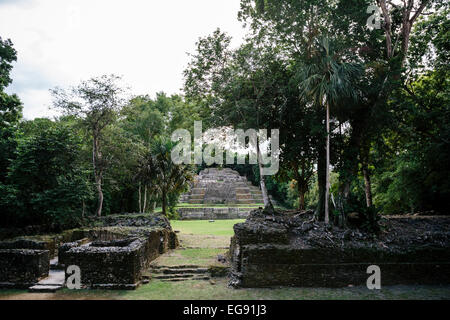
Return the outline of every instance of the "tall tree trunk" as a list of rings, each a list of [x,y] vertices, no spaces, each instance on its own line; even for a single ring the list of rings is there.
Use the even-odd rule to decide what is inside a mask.
[[[301,211],[305,210],[305,192],[299,188],[299,203],[298,210]]]
[[[319,191],[319,197],[317,205],[315,212],[315,216],[317,220],[322,220],[324,217],[324,210],[326,182],[326,144],[325,139],[321,139],[318,144],[317,172],[318,185]]]
[[[162,194],[162,212],[164,216],[167,216],[166,211],[167,205],[166,192],[163,191]]]
[[[326,180],[325,201],[325,223],[328,224],[329,222],[329,203],[330,181],[330,120],[329,104],[327,100],[326,109],[326,128],[327,132],[326,149]]]
[[[264,208],[273,211],[274,208],[269,196],[265,182],[265,177],[263,174],[263,169],[262,158],[259,145],[259,138],[256,144],[258,163],[259,172],[260,178],[260,185],[264,204]]]
[[[143,213],[145,213],[147,208],[147,187],[145,184],[144,189],[144,200],[143,209]]]
[[[367,165],[366,163],[363,167],[363,173],[365,185],[365,189],[366,201],[367,207],[371,207],[373,204],[372,200],[371,183],[370,175],[369,170]]]
[[[101,217],[103,201],[102,182],[102,166],[101,164],[99,165],[101,162],[101,153],[99,149],[99,137],[98,130],[94,130],[93,139],[93,165],[95,181],[96,186],[98,194],[98,199],[97,216]]]
[[[138,191],[139,201],[138,199],[139,203],[139,213],[142,213],[142,209],[141,194],[141,184],[139,181],[139,187]]]
[[[85,216],[85,202],[83,199],[82,204],[82,218],[86,217]]]
[[[268,193],[267,188],[265,182],[265,177],[263,174],[263,162],[259,144],[260,139],[259,135],[258,135],[256,143],[256,147],[258,163],[258,166],[260,178],[260,186],[261,188],[264,205],[264,209],[268,211],[274,211],[274,209]],[[256,115],[256,119],[257,126],[259,129],[260,121],[259,104],[257,102]],[[258,93],[255,87],[254,86],[255,93],[258,97]]]
[[[392,56],[393,54],[392,33],[392,23],[388,8],[386,2],[386,0],[379,0],[378,4],[381,8],[384,19],[384,22],[383,27],[385,31],[386,41],[386,55],[389,60]]]
[[[97,216],[101,217],[102,212],[103,198],[104,198],[102,188],[102,182],[101,177],[96,177],[96,184],[98,195],[98,201]]]

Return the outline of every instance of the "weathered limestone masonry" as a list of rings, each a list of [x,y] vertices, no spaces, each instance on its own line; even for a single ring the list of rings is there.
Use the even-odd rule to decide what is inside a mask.
[[[108,289],[135,289],[140,283],[143,272],[150,266],[150,262],[170,249],[175,249],[179,244],[176,235],[173,231],[167,218],[158,213],[153,215],[124,215],[105,217],[102,222],[105,227],[85,230],[77,236],[82,240],[65,244],[59,248],[59,263],[65,265],[78,265],[81,270],[81,281],[82,285],[93,288]],[[85,243],[84,238],[89,238],[93,242]]]
[[[44,242],[40,242],[28,240],[19,240],[0,243],[0,288],[27,288],[36,283],[41,279],[47,277],[49,272],[50,251],[46,248],[47,244]]]
[[[251,204],[262,203],[262,194],[258,187],[253,186],[245,177],[239,175],[239,173],[228,168],[210,168],[202,171],[194,178],[194,182],[190,192],[182,197],[182,201],[192,204]]]
[[[386,232],[376,238],[372,235],[357,230],[339,229],[327,230],[325,226],[312,222],[310,214],[279,214],[266,216],[259,210],[254,210],[246,222],[234,226],[235,235],[232,239],[230,251],[232,265],[231,270],[230,285],[237,287],[260,287],[281,286],[318,287],[342,287],[350,285],[365,285],[368,278],[367,269],[370,265],[378,265],[381,269],[381,277],[382,285],[408,284],[450,284],[450,217],[434,218],[398,218],[388,219],[383,222]]]
[[[133,233],[130,233],[128,237],[117,240],[97,240],[84,245],[76,242],[66,244],[60,248],[59,259],[61,264],[66,266],[73,265],[78,265],[81,270],[81,283],[85,286],[103,289],[135,289],[140,283],[143,272],[150,266],[150,262],[169,249],[175,249],[178,244],[175,233],[164,229],[132,228]],[[113,231],[110,238],[120,238]],[[121,232],[128,233],[122,227]]]
[[[181,196],[180,202],[185,203],[192,204],[193,207],[182,208],[178,209],[181,219],[231,219],[246,218],[251,210],[249,209],[232,207],[238,205],[254,205],[263,203],[262,194],[258,187],[253,186],[245,177],[239,175],[239,173],[228,168],[210,168],[202,171],[195,178],[190,192]],[[207,205],[214,205],[221,204],[230,205],[230,207],[220,208],[194,208],[198,204]]]
[[[150,266],[150,262],[163,253],[176,248],[179,244],[176,235],[173,231],[167,218],[159,214],[153,215],[127,215],[109,216],[95,222],[96,227],[66,231],[62,234],[51,236],[41,236],[45,241],[22,239],[4,242],[0,242],[0,287],[29,288],[48,276],[50,268],[63,269],[71,265],[79,266],[81,271],[81,284],[85,287],[109,289],[135,289],[140,283],[144,270]],[[50,259],[55,256],[59,257],[56,264],[51,266]]]
[[[180,215],[180,220],[215,220],[238,219],[244,219],[248,217],[252,209],[248,208],[230,207],[218,208],[178,208],[177,210]]]

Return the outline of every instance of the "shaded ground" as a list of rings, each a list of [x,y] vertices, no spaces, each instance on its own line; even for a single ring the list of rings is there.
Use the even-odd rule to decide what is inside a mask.
[[[21,290],[12,290],[0,291],[0,299],[13,300],[103,300],[107,299],[118,300],[245,300],[361,300],[425,300],[450,299],[450,286],[395,286],[385,287],[377,291],[371,291],[364,287],[355,287],[338,289],[320,288],[284,288],[262,289],[232,289],[227,287],[226,279],[221,279],[212,284],[208,281],[165,282],[154,280],[134,291],[111,291],[87,290],[73,291],[66,289],[53,294],[31,294]]]
[[[450,286],[396,286],[384,287],[380,290],[374,291],[369,290],[365,287],[329,288],[308,288],[232,289],[227,286],[227,279],[222,278],[211,281],[193,280],[178,282],[166,282],[158,280],[153,280],[134,291],[112,291],[86,290],[74,291],[65,289],[52,294],[35,294],[28,293],[24,290],[0,290],[0,299],[19,300],[39,299],[46,300],[100,300],[104,299],[159,300],[206,300],[210,299],[225,300],[261,300],[265,299],[296,300],[331,300],[340,299],[349,300],[396,299],[441,299],[450,300]],[[181,232],[177,234],[182,242],[182,248],[170,252],[158,258],[155,262],[160,265],[173,265],[190,264],[205,266],[220,264],[217,260],[217,254],[225,254],[231,235],[233,234],[232,227],[235,223],[243,221],[229,220],[212,222],[204,221],[176,221],[172,222],[173,229]]]

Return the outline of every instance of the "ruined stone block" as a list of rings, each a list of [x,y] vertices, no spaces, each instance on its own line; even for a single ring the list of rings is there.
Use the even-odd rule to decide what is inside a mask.
[[[407,224],[409,233],[412,227],[416,229],[414,236],[414,246],[408,233],[403,239],[400,229],[392,238],[377,238],[370,234],[363,235],[359,230],[334,230],[334,234],[326,228],[322,228],[305,216],[292,216],[280,214],[267,215],[258,210],[253,212],[246,222],[234,226],[235,234],[231,241],[230,250],[231,267],[230,284],[236,287],[261,287],[284,286],[313,287],[342,287],[350,285],[365,285],[368,277],[367,268],[374,264],[381,268],[382,285],[415,284],[450,284],[450,249],[448,243],[449,239],[450,219],[435,221],[435,227],[428,221],[392,220],[397,229]],[[358,240],[352,240],[344,236],[349,233],[354,233]],[[388,225],[393,229],[394,225]],[[309,222],[310,226],[305,227]]]
[[[0,283],[5,282],[14,284],[15,287],[26,287],[37,282],[42,278],[48,276],[49,270],[49,250],[18,249],[0,249]]]

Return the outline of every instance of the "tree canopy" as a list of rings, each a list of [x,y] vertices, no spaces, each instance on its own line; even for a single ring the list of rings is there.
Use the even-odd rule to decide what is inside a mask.
[[[5,93],[12,80],[11,71],[18,54],[9,39],[0,38],[0,226],[22,226],[32,224],[43,224],[57,228],[78,224],[82,219],[94,215],[131,212],[148,212],[160,208],[167,216],[172,216],[180,194],[188,189],[193,174],[205,167],[205,163],[192,166],[174,164],[169,155],[176,144],[169,139],[176,128],[194,132],[194,121],[202,120],[204,129],[278,129],[280,133],[279,170],[275,176],[263,176],[264,165],[244,164],[229,165],[261,187],[266,208],[271,208],[273,199],[286,208],[313,209],[316,217],[345,226],[348,214],[358,212],[369,228],[375,228],[379,214],[399,214],[432,211],[448,215],[446,199],[450,196],[448,164],[450,160],[449,87],[449,2],[438,0],[373,1],[369,0],[242,0],[238,19],[250,29],[242,44],[233,48],[231,36],[217,28],[198,40],[184,72],[183,94],[169,95],[161,91],[152,95],[129,96],[117,75],[102,75],[88,79],[73,87],[53,90],[55,107],[64,112],[54,119],[22,120],[22,105],[17,95]],[[376,5],[380,13],[380,28],[367,28],[369,5]],[[265,146],[257,144],[258,155]]]

